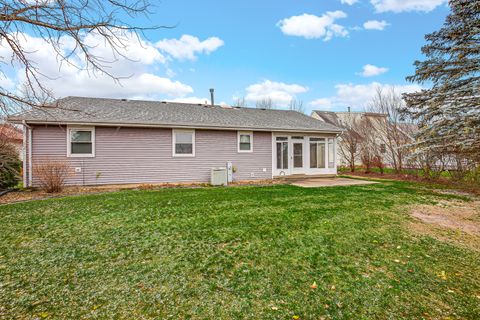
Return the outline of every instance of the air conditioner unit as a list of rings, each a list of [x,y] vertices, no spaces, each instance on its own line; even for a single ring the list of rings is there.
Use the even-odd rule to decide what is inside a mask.
[[[218,186],[223,185],[227,185],[228,182],[227,177],[227,168],[221,167],[217,167],[219,168],[212,168],[211,171],[211,185]]]

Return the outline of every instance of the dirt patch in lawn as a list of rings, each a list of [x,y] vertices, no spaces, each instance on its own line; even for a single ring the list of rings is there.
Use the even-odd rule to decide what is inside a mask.
[[[0,205],[4,204],[29,201],[80,195],[114,192],[124,190],[153,190],[165,188],[193,188],[212,187],[206,183],[164,183],[162,184],[129,184],[113,185],[91,186],[77,186],[65,187],[60,193],[47,193],[37,189],[29,189],[18,191],[12,191],[0,197]],[[265,186],[275,184],[284,183],[283,181],[275,180],[256,180],[254,181],[244,181],[234,182],[228,185],[231,186]]]
[[[435,205],[425,205],[415,206],[410,213],[415,219],[410,225],[411,230],[417,233],[431,236],[442,241],[451,242],[469,247],[474,249],[480,251],[480,201],[477,199],[469,202],[461,201],[442,201]]]

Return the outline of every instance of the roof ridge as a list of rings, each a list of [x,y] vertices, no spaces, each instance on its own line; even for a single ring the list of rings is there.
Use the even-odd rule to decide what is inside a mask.
[[[96,97],[80,96],[68,96],[61,98],[57,99],[57,101],[71,99],[81,99],[104,100],[111,100],[125,102],[136,102],[159,103],[163,103],[183,105],[190,106],[211,106],[211,104],[199,103],[194,103],[182,102],[163,100],[145,100],[139,99],[117,98]],[[232,108],[237,109],[248,109],[257,110],[272,111],[293,112],[297,112],[301,114],[305,114],[296,110],[284,109],[277,109],[273,108],[269,109],[265,108],[249,107],[242,107],[231,105]],[[223,106],[215,103],[214,107],[221,107]],[[221,108],[224,109],[226,108]]]
[[[34,109],[9,117],[8,120],[17,123],[24,120],[39,123],[97,123],[160,125],[175,125],[209,127],[238,128],[271,129],[275,130],[282,129],[286,131],[293,130],[335,131],[341,131],[335,125],[324,123],[305,114],[294,110],[276,109],[265,109],[248,107],[226,108],[219,105],[212,106],[207,104],[159,101],[155,100],[124,100],[116,98],[68,96],[57,100],[60,108],[50,108],[47,113]]]

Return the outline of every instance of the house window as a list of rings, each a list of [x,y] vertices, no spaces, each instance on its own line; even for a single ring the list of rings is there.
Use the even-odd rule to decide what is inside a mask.
[[[67,138],[68,142],[67,149],[67,157],[95,157],[95,128],[68,128],[67,133]]]
[[[326,161],[325,160],[326,152],[325,139],[323,138],[310,138],[310,168],[325,168]]]
[[[240,132],[239,130],[238,135],[238,152],[252,152],[253,150],[253,133],[251,132]]]
[[[173,129],[173,156],[178,157],[193,157],[195,154],[195,130],[181,130]]]
[[[330,168],[334,168],[335,166],[335,155],[334,140],[333,138],[329,138],[328,141],[328,167]]]
[[[386,152],[386,145],[385,144],[381,144],[380,147],[380,152],[383,154],[387,153]]]

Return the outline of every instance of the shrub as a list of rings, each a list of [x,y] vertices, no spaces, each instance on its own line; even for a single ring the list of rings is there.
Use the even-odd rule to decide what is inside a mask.
[[[365,173],[370,173],[373,164],[372,157],[370,153],[366,151],[363,151],[360,156],[362,164],[365,169]]]
[[[0,189],[5,189],[13,187],[17,185],[20,179],[21,162],[19,158],[15,147],[9,143],[0,141]]]
[[[373,159],[372,163],[374,167],[378,168],[381,174],[383,175],[384,173],[385,164],[382,157],[377,155],[378,156],[374,156]]]
[[[46,159],[41,161],[33,167],[33,172],[42,190],[48,193],[54,193],[62,191],[63,187],[64,187],[66,178],[70,175],[70,167],[67,161],[61,160],[50,160]]]

